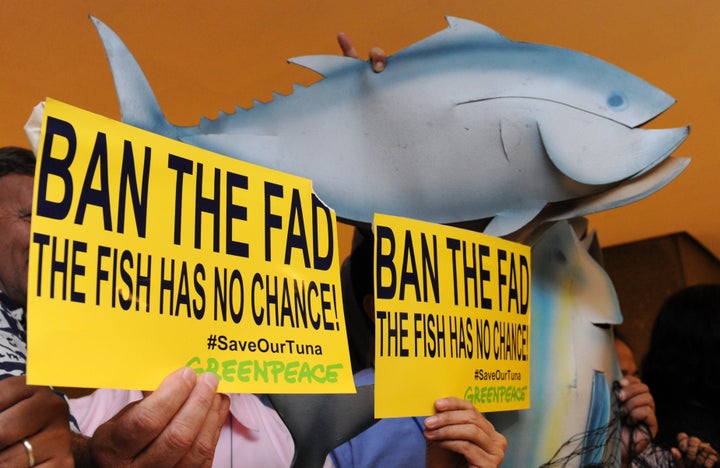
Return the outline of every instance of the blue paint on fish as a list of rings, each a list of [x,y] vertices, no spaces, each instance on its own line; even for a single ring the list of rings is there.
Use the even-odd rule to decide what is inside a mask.
[[[600,371],[594,371],[591,395],[590,406],[588,413],[588,421],[583,442],[583,448],[580,466],[607,466],[607,460],[604,460],[606,446],[609,434],[617,434],[619,430],[609,431],[609,426],[612,414],[611,395],[610,385],[606,378],[604,373]]]
[[[552,46],[513,41],[478,23],[448,17],[449,27],[389,57],[385,72],[375,74],[365,61],[339,56],[305,56],[290,61],[323,74],[324,79],[267,103],[221,115],[215,120],[203,118],[198,126],[180,127],[168,123],[141,69],[118,36],[93,17],[111,64],[124,122],[222,154],[311,179],[315,193],[343,219],[368,224],[378,212],[442,223],[456,223],[492,218],[485,233],[501,236],[523,227],[550,203],[578,200],[606,191],[656,167],[687,137],[689,128],[647,130],[635,128],[666,110],[675,100],[664,92],[617,67],[583,53]]]

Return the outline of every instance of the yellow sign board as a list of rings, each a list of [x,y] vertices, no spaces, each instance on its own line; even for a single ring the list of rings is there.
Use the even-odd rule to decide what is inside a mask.
[[[433,403],[439,397],[456,396],[471,400],[481,411],[492,411],[530,408],[530,247],[463,229],[377,214],[374,219],[375,251],[375,417],[398,417],[434,414]]]
[[[47,100],[36,176],[31,245],[28,307],[29,333],[28,382],[63,386],[154,389],[166,374],[183,365],[218,374],[222,392],[303,393],[354,393],[340,289],[336,215],[313,195],[310,181],[208,152],[53,100]]]

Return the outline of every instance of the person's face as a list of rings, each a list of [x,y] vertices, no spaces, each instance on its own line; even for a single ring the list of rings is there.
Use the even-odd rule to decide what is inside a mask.
[[[629,346],[621,340],[615,338],[615,347],[618,359],[623,376],[629,376],[627,375],[637,376],[639,372],[633,353]]]
[[[0,178],[0,289],[15,302],[25,306],[27,293],[30,229],[32,203],[33,177],[28,175],[8,174]]]

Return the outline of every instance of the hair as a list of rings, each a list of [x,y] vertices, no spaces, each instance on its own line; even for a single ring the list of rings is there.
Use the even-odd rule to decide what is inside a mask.
[[[712,396],[709,400],[714,400],[716,395],[720,394],[720,284],[706,284],[685,288],[671,295],[661,306],[653,327],[650,343],[650,347],[643,364],[643,378],[653,390],[653,394],[665,390],[682,390],[702,397],[703,401]]]
[[[0,177],[10,174],[28,175],[33,176],[35,172],[36,159],[31,150],[24,148],[12,146],[0,147]]]
[[[694,435],[714,445],[720,442],[717,423],[712,423],[720,418],[720,404],[718,398],[720,391],[720,284],[706,284],[685,288],[671,295],[661,306],[653,327],[649,350],[643,362],[641,374],[644,381],[649,387],[655,401],[657,418],[661,426],[656,438],[661,445],[669,446],[675,443],[676,433],[683,432]]]
[[[343,301],[351,362],[353,373],[373,366],[374,356],[374,322],[364,307],[364,299],[367,294],[373,294],[373,249],[372,232],[360,227],[356,227],[353,242],[353,248],[350,255],[345,259],[341,270],[343,290]]]
[[[374,272],[373,255],[374,237],[372,231],[358,230],[359,234],[362,238],[352,251],[350,257],[350,273],[352,280],[353,292],[356,302],[362,310],[364,297],[368,294],[374,294]]]

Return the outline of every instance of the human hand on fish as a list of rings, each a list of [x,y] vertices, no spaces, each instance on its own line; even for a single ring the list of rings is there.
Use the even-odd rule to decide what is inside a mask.
[[[387,56],[382,48],[375,46],[370,49],[369,54],[369,60],[374,71],[378,73],[384,70],[387,60]],[[344,56],[354,58],[360,58],[350,39],[344,32],[339,32],[337,36],[337,40]]]
[[[678,446],[671,449],[676,465],[684,468],[699,467],[711,468],[717,465],[720,460],[718,452],[708,443],[697,437],[692,437],[682,431],[677,436]]]
[[[437,399],[435,403],[436,414],[425,419],[425,428],[424,435],[427,441],[426,459],[428,467],[498,467],[502,463],[507,445],[507,440],[501,433],[497,432],[492,424],[469,401],[453,397]]]

